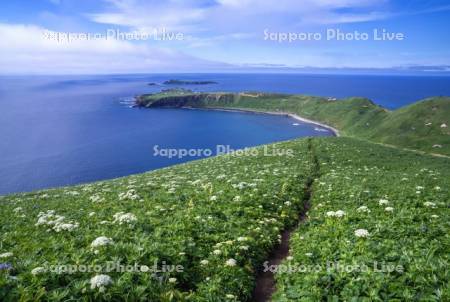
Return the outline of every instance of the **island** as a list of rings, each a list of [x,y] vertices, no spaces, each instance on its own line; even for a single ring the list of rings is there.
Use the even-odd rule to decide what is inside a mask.
[[[164,85],[203,85],[218,84],[217,82],[213,81],[194,81],[184,80],[173,79],[163,82]]]

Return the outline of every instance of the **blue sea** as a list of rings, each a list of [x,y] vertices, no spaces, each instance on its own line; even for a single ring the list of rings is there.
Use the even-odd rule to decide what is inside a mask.
[[[195,159],[200,157],[169,158],[153,154],[155,146],[161,149],[194,149],[215,150],[219,144],[236,149],[307,136],[332,135],[329,131],[285,117],[266,115],[212,111],[173,109],[139,109],[130,107],[135,95],[154,92],[167,88],[161,85],[149,86],[150,82],[160,83],[170,79],[195,80],[213,80],[219,84],[183,87],[200,91],[256,91],[294,93],[340,98],[352,96],[364,96],[389,109],[394,109],[427,97],[439,95],[450,95],[450,77],[309,75],[287,74],[161,74],[157,75],[71,76],[0,76],[0,194],[4,194],[90,182],[143,172]]]

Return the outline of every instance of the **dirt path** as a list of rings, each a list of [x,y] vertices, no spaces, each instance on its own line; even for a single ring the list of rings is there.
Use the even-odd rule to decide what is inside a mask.
[[[312,188],[314,181],[319,175],[319,165],[317,157],[315,156],[314,149],[312,145],[312,140],[310,139],[308,143],[309,145],[309,151],[313,154],[314,170],[304,187],[303,202],[304,207],[301,213],[299,213],[299,218],[297,224],[293,227],[282,232],[281,242],[272,252],[267,260],[267,267],[279,265],[282,261],[288,257],[290,248],[290,240],[291,236],[301,225],[307,218],[307,213],[311,206]],[[261,271],[257,277],[256,282],[251,301],[256,302],[265,302],[270,301],[273,294],[276,290],[275,274],[269,270],[267,271]]]

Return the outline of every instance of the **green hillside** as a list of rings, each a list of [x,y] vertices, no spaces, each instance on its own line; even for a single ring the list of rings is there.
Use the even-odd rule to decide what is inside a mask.
[[[58,189],[0,197],[0,301],[248,301],[251,297],[256,277],[270,253],[280,241],[282,230],[293,227],[308,204],[310,208],[306,222],[291,238],[290,256],[282,265],[302,264],[322,268],[330,261],[372,267],[369,271],[328,271],[321,269],[303,272],[277,274],[277,290],[273,301],[450,301],[449,277],[450,223],[449,197],[450,159],[417,154],[349,138],[325,138],[321,139],[303,139],[259,147],[241,155],[226,155],[114,180]],[[402,271],[373,271],[374,262],[402,267]],[[293,150],[293,156],[267,156],[264,150]],[[108,262],[132,267],[125,271],[107,270]],[[170,268],[181,265],[182,271],[163,270],[163,264]]]
[[[383,108],[364,98],[354,98],[332,101],[325,98],[295,95],[248,93],[233,94],[229,93],[195,93],[184,90],[174,90],[158,94],[141,96],[137,98],[137,105],[144,107],[187,107],[210,108],[222,108],[291,113],[327,124],[338,129],[342,135],[360,138],[401,147],[450,156],[450,128],[444,126],[450,126],[450,97],[435,97],[392,111]]]

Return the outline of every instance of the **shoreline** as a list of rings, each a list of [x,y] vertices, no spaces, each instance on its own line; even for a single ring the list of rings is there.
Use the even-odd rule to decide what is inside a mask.
[[[336,138],[341,136],[341,135],[339,130],[333,127],[320,122],[301,117],[295,114],[287,112],[283,112],[261,111],[249,109],[230,108],[212,107],[196,107],[184,106],[179,108],[183,109],[198,110],[202,110],[209,111],[207,110],[215,111],[232,112],[239,113],[262,114],[282,116],[286,116],[301,122],[319,126],[328,130],[332,132]]]

